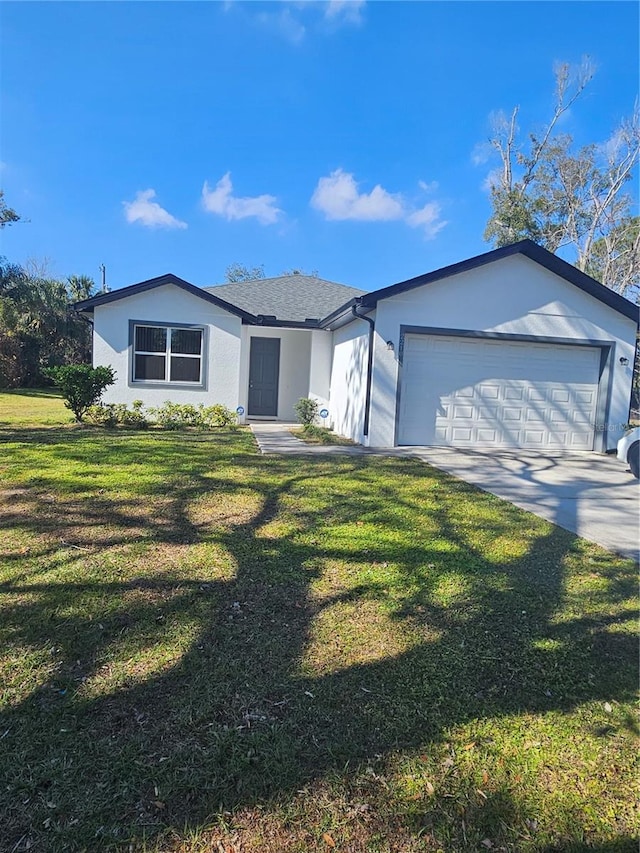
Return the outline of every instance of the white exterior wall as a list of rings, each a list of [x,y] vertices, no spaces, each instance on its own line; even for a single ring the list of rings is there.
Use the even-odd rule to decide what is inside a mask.
[[[333,336],[331,332],[320,330],[312,330],[311,335],[311,342],[308,396],[317,401],[319,410],[329,407],[333,343]],[[327,423],[327,426],[331,420],[331,411]]]
[[[147,406],[159,406],[169,399],[173,402],[211,405],[219,402],[235,411],[238,404],[240,352],[242,323],[239,318],[220,308],[173,285],[169,284],[94,308],[93,365],[113,366],[117,374],[116,383],[104,392],[103,402],[128,403],[140,398]],[[204,388],[175,387],[170,384],[155,385],[131,382],[131,366],[129,362],[129,320],[148,322],[201,325],[207,327],[205,360],[206,380]]]
[[[401,325],[434,327],[589,340],[614,341],[612,395],[606,424],[598,425],[597,429],[606,431],[608,448],[614,448],[628,415],[636,330],[635,323],[573,285],[524,256],[515,255],[380,301],[377,307],[370,423],[370,446],[393,447],[395,435],[396,393],[398,378],[398,353]],[[386,343],[389,339],[395,343],[395,353],[387,350]],[[626,367],[618,362],[624,356],[630,361]]]
[[[336,432],[359,443],[365,444],[364,427],[364,420],[369,333],[369,324],[363,320],[355,320],[333,332],[333,361],[331,373],[331,386],[329,403],[330,421]]]
[[[239,383],[239,395],[240,403],[245,409],[245,421],[247,416],[250,345],[252,337],[280,338],[280,368],[278,392],[278,410],[277,419],[285,421],[297,421],[293,406],[300,398],[309,396],[309,386],[311,351],[311,330],[262,327],[244,325],[242,329],[242,350],[240,360]]]

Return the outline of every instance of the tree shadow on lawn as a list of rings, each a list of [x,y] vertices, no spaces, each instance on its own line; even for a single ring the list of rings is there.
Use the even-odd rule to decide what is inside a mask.
[[[449,737],[454,726],[512,715],[570,709],[589,700],[627,700],[636,688],[634,639],[609,629],[629,615],[557,617],[566,598],[565,565],[581,551],[577,538],[413,460],[323,458],[318,461],[259,457],[232,442],[185,439],[177,461],[174,440],[130,445],[120,437],[105,438],[104,458],[117,451],[118,465],[136,464],[142,445],[159,477],[141,486],[141,496],[119,495],[81,499],[87,473],[72,473],[52,504],[45,499],[51,484],[45,472],[35,476],[21,506],[4,507],[0,521],[57,538],[35,555],[28,569],[0,586],[8,602],[1,615],[10,640],[26,650],[55,646],[55,672],[0,720],[9,805],[4,817],[6,850],[29,838],[53,849],[100,848],[213,822],[221,812],[290,796],[311,781],[405,750],[428,750]],[[611,573],[612,556],[599,552],[592,569],[608,578],[603,600],[613,602],[636,592],[633,563]],[[130,669],[120,682],[108,682],[112,655],[133,659],[147,651],[152,661],[150,671]],[[69,462],[87,462],[81,433],[69,433],[56,452]],[[492,806],[503,817],[516,808],[507,794]],[[425,814],[408,820],[412,832],[424,828]],[[465,517],[469,500],[480,508],[476,518]],[[46,579],[53,566],[69,578]],[[504,539],[504,558],[491,548]],[[136,575],[144,558],[150,571]],[[174,636],[179,654],[170,654]]]

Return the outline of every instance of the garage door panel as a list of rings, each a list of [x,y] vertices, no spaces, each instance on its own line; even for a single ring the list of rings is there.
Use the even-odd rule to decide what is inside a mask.
[[[585,347],[454,338],[446,336],[407,335],[400,403],[398,440],[400,444],[436,444],[440,445],[592,449],[600,358],[599,349]]]
[[[478,390],[479,396],[485,399],[499,399],[501,390],[499,385],[492,385],[482,384]]]
[[[481,442],[490,443],[494,443],[498,441],[499,435],[498,430],[486,428],[478,427],[478,440]]]

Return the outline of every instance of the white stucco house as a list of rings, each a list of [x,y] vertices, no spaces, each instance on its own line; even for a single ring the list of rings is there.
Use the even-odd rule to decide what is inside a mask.
[[[628,418],[639,308],[536,244],[526,240],[381,289],[365,292],[303,274],[201,288],[168,274],[88,299],[75,307],[93,322],[93,364],[113,366],[118,380],[105,394],[106,402],[130,402],[137,398],[151,406],[166,402],[221,404],[240,412],[240,419],[294,420],[293,404],[301,397],[314,397],[327,412],[326,425],[366,446],[421,445],[599,451],[614,448]]]

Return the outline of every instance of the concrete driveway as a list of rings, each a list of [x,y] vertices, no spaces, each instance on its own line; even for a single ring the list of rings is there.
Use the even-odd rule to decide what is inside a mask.
[[[638,561],[640,552],[640,482],[631,476],[626,465],[614,457],[584,452],[577,452],[548,455],[540,452],[514,451],[483,452],[446,448],[414,448],[406,450],[430,464],[500,497],[610,550]]]

